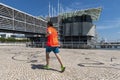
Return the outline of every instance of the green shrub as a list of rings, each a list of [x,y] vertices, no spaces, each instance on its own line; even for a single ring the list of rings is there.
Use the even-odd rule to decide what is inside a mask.
[[[30,40],[26,39],[16,39],[11,37],[7,38],[5,38],[2,37],[0,38],[0,42],[3,42],[1,43],[6,42],[28,42]]]
[[[5,42],[6,39],[2,37],[0,38],[0,42],[3,42],[1,43]]]

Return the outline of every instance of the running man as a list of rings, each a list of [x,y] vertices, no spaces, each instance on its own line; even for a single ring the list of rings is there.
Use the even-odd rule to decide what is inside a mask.
[[[59,44],[58,38],[58,34],[57,30],[53,27],[53,23],[52,22],[48,22],[47,25],[46,38],[47,36],[46,50],[46,66],[43,68],[48,69],[49,69],[49,59],[50,59],[49,55],[51,51],[53,51],[61,66],[61,72],[64,72],[65,68],[61,60],[61,58],[59,54],[59,48],[57,47],[61,46]]]

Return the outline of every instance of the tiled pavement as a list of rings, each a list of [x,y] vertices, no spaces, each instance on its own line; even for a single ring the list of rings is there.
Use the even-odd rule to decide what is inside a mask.
[[[1,44],[0,49],[0,80],[120,80],[120,50],[101,50],[83,49],[60,49],[60,54],[62,57],[62,59],[66,67],[66,68],[65,72],[61,73],[60,70],[60,65],[57,60],[53,53],[50,54],[50,65],[51,69],[49,70],[42,69],[45,64],[45,49],[43,48],[34,48],[26,47],[23,45],[17,46],[19,45],[13,46],[2,46]]]

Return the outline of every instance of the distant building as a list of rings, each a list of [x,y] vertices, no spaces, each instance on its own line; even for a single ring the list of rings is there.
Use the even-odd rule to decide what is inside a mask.
[[[57,28],[55,29],[58,29],[60,37],[59,38],[61,42],[62,47],[77,48],[89,48],[94,47],[94,45],[96,41],[95,38],[96,40],[96,25],[92,22],[98,20],[101,12],[101,8],[92,8],[94,9],[89,9],[85,10],[77,11],[69,13],[63,13],[59,15],[56,17],[51,17],[50,20],[51,21],[53,22],[55,27]]]
[[[25,38],[25,35],[23,34],[19,34],[7,33],[0,33],[0,37],[5,38]]]

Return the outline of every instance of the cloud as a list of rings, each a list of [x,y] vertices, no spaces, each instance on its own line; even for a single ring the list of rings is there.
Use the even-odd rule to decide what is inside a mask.
[[[114,41],[119,39],[120,41],[120,35],[119,37],[120,31],[119,32],[120,28],[120,18],[117,18],[113,20],[106,20],[100,23],[101,24],[96,26],[98,27],[96,27],[98,31],[100,36],[104,38],[106,38],[111,41],[111,40],[115,40]]]
[[[67,5],[63,5],[65,12],[70,12],[78,10],[89,9],[90,8],[101,7],[100,4],[96,3],[97,4],[88,4],[90,5],[80,2],[81,1],[77,1],[75,2],[70,3],[72,4],[65,6]]]
[[[65,10],[65,12],[71,12],[75,10],[69,7],[66,7]]]
[[[120,28],[120,18],[113,20],[107,20],[103,22],[101,22],[101,24],[97,26],[97,29],[114,29],[112,28],[116,29],[114,28]]]
[[[77,2],[72,2],[72,4],[68,7],[70,7],[76,10],[77,8],[78,10],[82,9],[93,8],[102,6],[98,3],[94,4],[89,4],[89,5],[81,2],[79,1]]]
[[[79,2],[74,2],[70,5],[73,7],[83,5],[83,3]]]
[[[120,32],[116,32],[119,34],[120,34]]]

